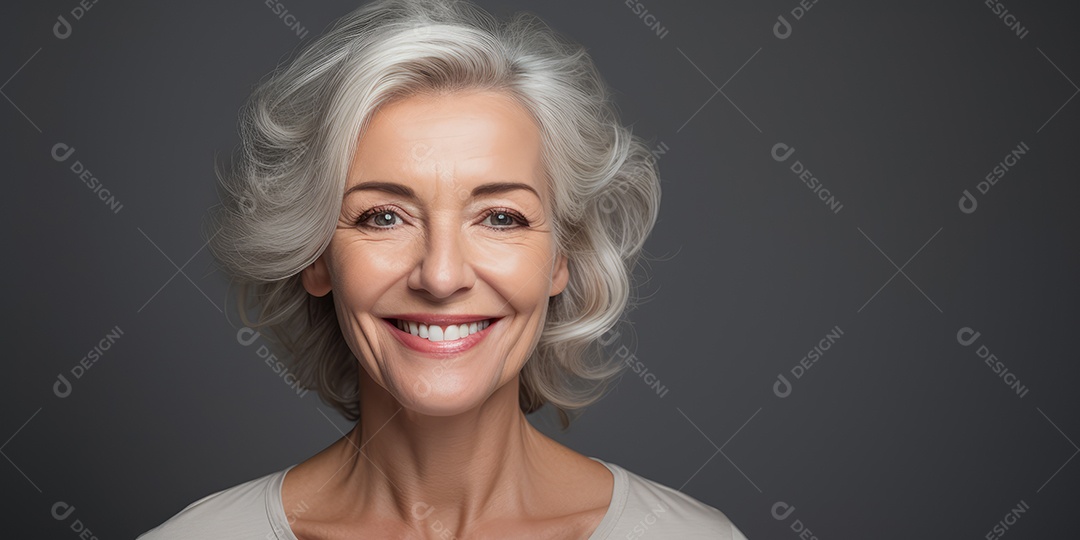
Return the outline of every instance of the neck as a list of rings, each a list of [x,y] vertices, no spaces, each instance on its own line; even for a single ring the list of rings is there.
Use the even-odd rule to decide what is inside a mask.
[[[395,399],[361,370],[361,419],[348,435],[344,450],[353,456],[347,481],[354,485],[360,500],[368,500],[377,511],[394,513],[404,522],[424,526],[421,522],[438,520],[453,530],[465,524],[512,515],[526,515],[530,504],[531,481],[549,476],[557,465],[551,441],[528,422],[518,405],[518,377],[498,389],[479,407],[454,416],[427,416],[404,409]]]

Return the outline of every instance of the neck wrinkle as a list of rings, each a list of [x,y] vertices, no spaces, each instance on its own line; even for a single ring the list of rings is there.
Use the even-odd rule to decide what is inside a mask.
[[[530,424],[518,405],[518,377],[501,387],[481,407],[453,417],[433,417],[413,413],[404,408],[387,392],[363,373],[361,377],[361,418],[346,436],[348,440],[344,449],[352,458],[346,481],[364,496],[355,500],[374,500],[368,507],[393,512],[400,520],[417,528],[427,528],[436,520],[460,536],[469,525],[480,521],[528,514],[530,479],[544,477],[545,465],[541,450],[545,437]]]

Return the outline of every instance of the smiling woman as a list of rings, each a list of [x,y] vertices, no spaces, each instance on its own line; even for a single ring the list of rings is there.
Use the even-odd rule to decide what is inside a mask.
[[[630,304],[630,276],[658,213],[660,190],[654,161],[643,143],[619,123],[604,84],[583,49],[567,42],[528,14],[501,23],[469,3],[446,1],[380,1],[345,16],[257,88],[244,112],[239,166],[223,176],[223,203],[214,216],[210,247],[239,287],[239,311],[247,325],[267,330],[299,381],[357,424],[346,436],[301,463],[202,498],[140,538],[641,538],[745,538],[720,510],[605,461],[574,452],[533,428],[524,416],[550,404],[568,428],[572,413],[598,400],[623,365],[600,354],[599,341]],[[248,320],[248,308],[258,309],[257,320]]]
[[[384,104],[370,121],[356,148],[337,228],[326,251],[301,273],[305,290],[316,298],[333,293],[338,324],[362,368],[361,411],[365,394],[387,393],[411,415],[448,417],[466,414],[517,377],[540,335],[550,299],[563,291],[568,281],[567,256],[557,253],[549,225],[551,211],[543,179],[539,131],[523,107],[499,91],[460,91],[423,93]],[[432,373],[433,358],[453,360],[436,378]]]

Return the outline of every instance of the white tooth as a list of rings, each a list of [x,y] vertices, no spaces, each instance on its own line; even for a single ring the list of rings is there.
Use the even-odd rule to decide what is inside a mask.
[[[437,325],[428,325],[412,321],[396,320],[397,324],[399,328],[416,336],[433,341],[448,341],[460,339],[482,330],[490,325],[490,320],[487,320],[464,324],[447,326],[445,329]]]
[[[455,340],[459,338],[459,326],[451,325],[446,328],[443,338],[446,341]]]

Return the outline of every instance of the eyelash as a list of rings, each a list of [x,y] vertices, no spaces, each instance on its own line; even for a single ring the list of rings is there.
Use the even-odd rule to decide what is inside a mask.
[[[379,206],[367,210],[360,215],[355,221],[356,226],[377,230],[391,230],[396,227],[381,227],[366,225],[365,222],[379,214],[384,213],[390,213],[398,215],[393,206]],[[496,214],[504,214],[519,222],[518,226],[499,227],[485,226],[490,229],[501,231],[506,231],[529,226],[529,222],[518,212],[505,208],[492,208],[485,213],[484,220]]]

